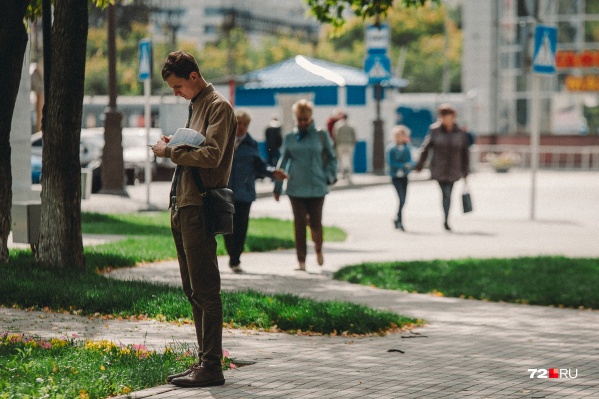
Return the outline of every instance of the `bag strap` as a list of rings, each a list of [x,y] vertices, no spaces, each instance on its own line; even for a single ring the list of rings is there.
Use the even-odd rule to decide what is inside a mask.
[[[463,193],[468,193],[470,192],[467,180],[466,178],[463,178]]]
[[[204,197],[206,196],[207,190],[202,180],[199,172],[199,168],[195,167],[192,167],[192,174],[197,187],[199,191],[201,196]]]

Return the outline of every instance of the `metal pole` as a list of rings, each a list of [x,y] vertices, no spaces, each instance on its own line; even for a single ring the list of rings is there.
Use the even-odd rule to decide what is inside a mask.
[[[146,128],[146,144],[155,144],[150,142],[151,114],[150,99],[151,83],[151,79],[149,78],[144,81],[144,94],[145,98],[144,119],[144,124]],[[150,148],[146,147],[145,177],[146,185],[146,196],[148,208],[151,204],[150,199],[150,188],[152,177],[151,161]]]
[[[384,174],[385,163],[384,156],[384,123],[381,117],[381,107],[382,91],[383,89],[380,83],[374,85],[376,104],[376,119],[374,122],[373,153],[373,173],[380,175]]]
[[[108,16],[107,33],[108,77],[108,87],[109,93],[108,104],[105,110],[104,131],[104,136],[105,142],[102,157],[102,167],[101,176],[102,186],[100,193],[128,196],[123,180],[124,170],[122,140],[122,131],[121,124],[123,115],[117,109],[117,95],[116,56],[116,13],[115,11],[116,5],[112,4],[107,7]]]
[[[535,221],[536,187],[536,177],[539,164],[539,152],[540,130],[539,124],[540,116],[540,76],[534,73],[533,80],[533,94],[532,101],[531,124],[531,136],[530,140],[531,150],[531,188],[530,219]]]
[[[116,31],[115,33],[116,26],[115,5],[108,5],[108,28],[107,37],[108,35],[107,52],[108,58],[109,100],[108,107],[110,111],[116,111],[117,91],[116,64]]]

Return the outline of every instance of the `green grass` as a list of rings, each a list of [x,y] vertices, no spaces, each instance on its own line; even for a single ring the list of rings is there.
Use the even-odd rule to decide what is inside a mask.
[[[124,281],[108,278],[90,271],[83,273],[54,271],[35,267],[30,255],[22,253],[14,257],[9,265],[0,265],[0,273],[3,277],[0,281],[0,304],[6,306],[16,305],[22,308],[65,310],[84,315],[100,314],[126,318],[139,315],[166,321],[189,320],[193,318],[190,306],[180,287],[137,281]],[[332,302],[319,302],[284,294],[268,295],[253,291],[238,292],[222,292],[224,321],[235,327],[245,327],[269,330],[277,328],[286,331],[303,331],[326,334],[345,332],[355,334],[374,333],[417,322],[392,313],[379,311],[350,303]]]
[[[549,257],[548,256],[499,259],[474,259],[381,263],[367,263],[343,268],[334,274],[335,279],[388,289],[425,293],[437,293],[445,296],[550,306],[599,309],[599,259],[583,258]]]
[[[121,281],[98,274],[96,270],[175,257],[167,213],[135,215],[112,215],[84,214],[84,233],[126,235],[127,239],[114,243],[85,248],[87,271],[53,270],[37,267],[30,251],[12,250],[9,264],[0,265],[0,305],[70,312],[74,314],[136,319],[140,316],[178,323],[192,321],[191,306],[179,287],[140,281]],[[150,352],[139,345],[120,347],[106,341],[84,344],[71,339],[46,341],[5,334],[0,330],[0,399],[27,398],[105,398],[163,384],[167,375],[185,368],[198,356],[194,349],[183,351]],[[234,327],[313,334],[371,334],[418,325],[423,321],[346,302],[321,302],[286,294],[269,295],[249,290],[240,292],[223,292],[223,317],[228,326]],[[268,250],[293,246],[292,222],[270,219],[252,220],[247,245],[249,250]],[[328,228],[325,232],[329,239],[344,240],[346,235],[337,228]],[[224,357],[223,368],[227,368],[233,359]],[[219,237],[219,244],[222,254],[222,241]]]
[[[121,241],[85,248],[86,264],[93,269],[102,269],[102,265],[114,267],[130,266],[142,262],[149,262],[176,258],[176,252],[170,228],[169,212],[158,212],[154,213],[116,214],[82,213],[82,233],[87,234],[112,235],[123,235],[128,237],[125,241]],[[293,226],[292,221],[269,218],[257,218],[250,221],[245,247],[245,252],[263,252],[294,247]],[[326,226],[324,230],[325,241],[342,241],[346,239],[346,233],[339,228]],[[223,237],[219,235],[217,239],[217,255],[226,255]]]
[[[30,251],[11,251],[11,264],[0,266],[0,304],[24,308],[64,310],[86,315],[100,314],[126,318],[140,315],[166,321],[192,320],[191,308],[180,287],[156,284],[140,281],[123,281],[107,278],[94,272],[109,267],[129,266],[139,262],[147,262],[175,256],[167,213],[120,215],[83,214],[83,231],[87,233],[128,235],[127,239],[114,243],[85,248],[87,271],[83,273],[58,271],[36,267]],[[382,312],[349,303],[329,302],[320,302],[288,295],[267,295],[252,291],[240,292],[226,292],[222,293],[224,321],[235,327],[247,327],[268,330],[301,331],[326,334],[341,333],[360,334],[375,333],[418,322],[389,312]],[[288,239],[293,246],[291,222],[272,219],[258,219],[252,221],[248,240],[250,249],[276,249]],[[328,228],[329,235],[336,239],[345,239],[345,234],[337,228]]]
[[[136,345],[120,346],[107,341],[92,342],[63,337],[46,340],[14,334],[0,334],[0,399],[25,398],[81,398],[96,399],[127,393],[165,383],[166,376],[184,369],[194,362],[198,354],[184,347],[166,349],[162,354],[146,348],[143,344]],[[224,369],[231,359],[223,358]]]
[[[327,334],[345,333],[352,334],[359,334],[378,333],[388,329],[407,326],[411,324],[421,324],[420,320],[404,317],[391,312],[375,310],[368,307],[347,302],[330,301],[322,302],[315,301],[288,294],[264,294],[253,291],[245,291],[231,295],[223,294],[223,310],[225,322],[231,321],[233,326],[242,326],[247,325],[256,326],[262,329],[271,329],[275,326],[285,331],[294,331],[315,332]]]

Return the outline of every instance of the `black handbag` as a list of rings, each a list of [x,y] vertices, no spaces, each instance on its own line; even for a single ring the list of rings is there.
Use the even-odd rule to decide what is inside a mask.
[[[467,183],[466,184],[466,180],[464,183],[464,187],[462,195],[462,202],[463,212],[466,213],[471,212],[473,211],[472,202],[472,201]]]
[[[207,189],[202,182],[201,177],[197,168],[193,168],[192,173],[197,186],[204,199],[204,209],[206,228],[206,232],[214,235],[221,234],[225,235],[233,233],[233,216],[235,211],[233,191],[227,187]]]

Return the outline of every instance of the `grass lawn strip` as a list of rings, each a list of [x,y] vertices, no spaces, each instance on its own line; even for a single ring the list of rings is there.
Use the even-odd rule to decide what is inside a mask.
[[[161,321],[186,322],[193,318],[187,299],[180,288],[141,281],[122,281],[106,278],[96,272],[112,267],[131,266],[141,262],[149,262],[175,256],[167,211],[150,214],[111,215],[83,213],[83,231],[95,234],[132,234],[128,239],[114,243],[85,248],[87,273],[58,270],[51,270],[37,267],[30,252],[22,250],[12,250],[10,264],[0,266],[3,277],[0,281],[0,305],[67,312],[76,314],[115,318],[153,318]],[[231,326],[239,328],[254,328],[267,331],[283,331],[316,334],[369,334],[405,328],[420,321],[391,313],[374,310],[357,304],[334,302],[320,302],[288,295],[267,295],[252,291],[240,292],[222,292],[224,320]],[[248,238],[249,245],[254,249],[254,243],[259,242],[264,250],[276,249],[288,237],[293,247],[291,222],[265,218],[252,221],[253,229]],[[345,233],[338,228],[328,228],[331,236],[337,240],[345,239]],[[283,238],[272,238],[272,231]]]
[[[365,263],[343,268],[334,273],[333,278],[340,280],[387,289],[400,290],[408,292],[429,293],[442,296],[559,307],[599,309],[599,259],[589,258],[569,258],[557,256],[541,256],[499,259],[472,259],[379,263]]]

